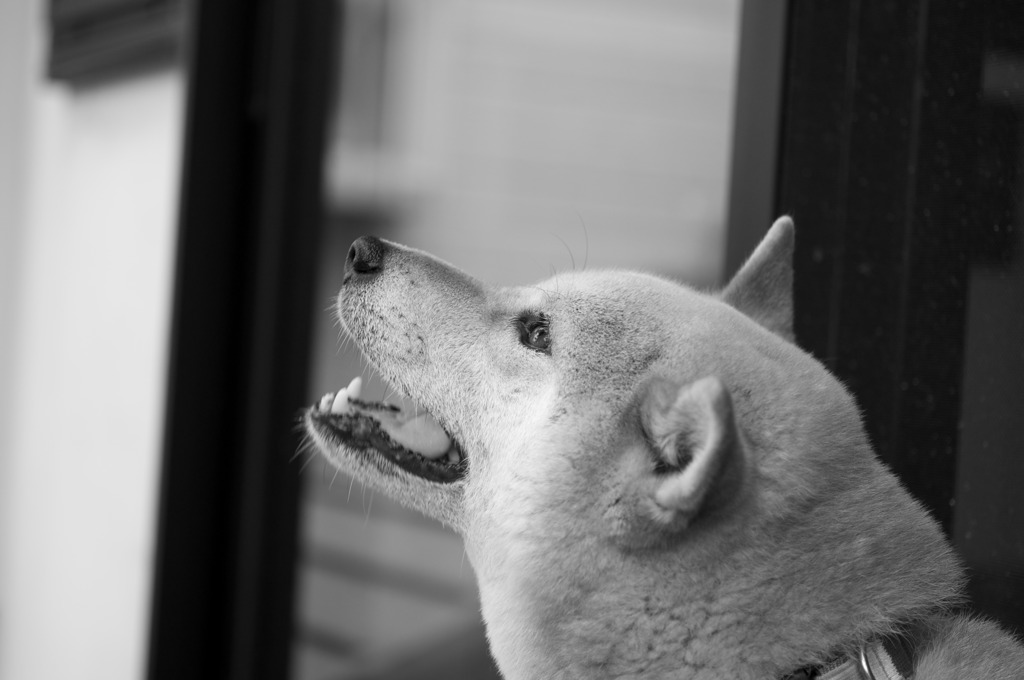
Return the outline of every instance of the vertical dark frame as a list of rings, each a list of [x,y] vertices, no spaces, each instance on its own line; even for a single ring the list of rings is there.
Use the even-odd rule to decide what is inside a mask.
[[[796,332],[798,341],[832,368],[857,396],[869,435],[880,455],[942,524],[960,550],[971,578],[968,588],[974,608],[1020,631],[1024,625],[1024,574],[1020,540],[1013,523],[1023,510],[1013,489],[1021,432],[1016,426],[1019,403],[998,399],[1000,381],[1017,381],[1020,364],[1011,344],[1020,336],[1021,321],[1013,284],[1020,271],[1020,116],[1014,93],[1020,86],[1016,67],[998,73],[1001,59],[1017,64],[1024,53],[1024,9],[1010,0],[979,4],[918,0],[900,3],[863,0],[840,3],[791,0],[777,209],[795,215],[798,233],[795,261]],[[990,345],[978,344],[979,322],[988,333]],[[983,314],[987,302],[1000,311],[990,318]],[[989,422],[1003,422],[1002,430],[986,429]],[[979,290],[979,281],[996,287]]]
[[[951,528],[964,354],[965,310],[973,228],[985,222],[975,211],[984,203],[974,168],[978,166],[977,132],[982,12],[963,4],[932,2],[881,3],[862,0],[837,4],[792,0],[777,209],[794,214],[798,227],[796,293],[797,339],[845,380],[861,402],[867,427],[878,452],[947,529]]]
[[[191,4],[187,108],[163,460],[147,677],[151,680],[194,678],[253,680],[287,677],[291,635],[299,485],[298,468],[289,461],[296,447],[295,409],[305,400],[316,256],[322,220],[321,161],[336,22],[331,0],[229,0]]]
[[[1020,147],[1019,62],[1024,50],[1024,9],[1009,0],[980,5],[960,2],[855,0],[845,3],[787,0],[784,49],[766,49],[780,32],[759,3],[745,3],[726,267],[732,272],[757,241],[771,216],[788,213],[796,219],[795,296],[797,341],[836,373],[857,397],[872,444],[909,490],[931,510],[961,552],[971,580],[968,587],[974,609],[1020,631],[1024,625],[1020,537],[1011,529],[1022,508],[1012,490],[1021,433],[1014,420],[1013,390],[998,389],[1013,382],[1019,368],[1012,344],[1022,328],[1013,301],[1020,270]],[[771,78],[781,51],[784,55],[777,129],[766,123],[776,104],[759,79]]]

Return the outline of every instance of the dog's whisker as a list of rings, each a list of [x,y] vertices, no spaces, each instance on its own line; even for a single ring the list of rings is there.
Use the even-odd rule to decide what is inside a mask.
[[[589,235],[587,226],[580,212],[576,212],[577,216],[582,227],[585,240],[585,255],[582,270],[586,271],[589,258]]]
[[[368,525],[370,514],[372,510],[372,506],[374,498],[374,493],[371,489],[371,492],[369,502],[367,507],[364,520],[364,528]]]
[[[298,474],[301,475],[308,466],[315,460],[319,458],[315,453],[311,454],[299,469]]]
[[[301,439],[299,444],[294,454],[289,459],[288,463],[291,464],[302,455],[305,453],[311,454],[315,456],[314,442],[309,435],[304,435]],[[304,427],[301,423],[297,427]]]
[[[571,263],[572,271],[576,270],[575,258],[573,253],[567,242],[563,239],[557,234],[552,232],[551,235],[559,241],[565,248],[569,255]]]

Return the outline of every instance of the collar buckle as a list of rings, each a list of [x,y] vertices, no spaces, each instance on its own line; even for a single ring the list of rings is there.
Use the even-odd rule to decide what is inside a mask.
[[[867,644],[862,644],[859,649],[857,669],[862,680],[877,680],[870,666],[867,656]]]

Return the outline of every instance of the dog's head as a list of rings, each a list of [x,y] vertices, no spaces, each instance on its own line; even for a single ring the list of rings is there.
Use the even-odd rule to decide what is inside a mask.
[[[737,569],[752,590],[778,577],[778,556],[798,549],[822,536],[821,552],[836,552],[845,540],[861,556],[880,550],[858,522],[903,515],[910,500],[875,459],[866,440],[855,403],[840,383],[792,341],[792,223],[787,217],[776,221],[756,251],[722,292],[709,295],[661,278],[628,271],[567,272],[534,286],[502,289],[488,286],[428,254],[373,238],[359,239],[350,250],[337,307],[344,328],[384,379],[418,405],[404,411],[358,400],[358,385],[326,397],[305,414],[308,432],[331,462],[371,486],[458,529],[479,576],[489,627],[522,618],[522,607],[531,607],[530,619],[504,638],[520,638],[544,618],[558,616],[564,625],[529,644],[559,645],[559,636],[598,639],[591,623],[614,598],[620,612],[664,586],[669,601],[679,597],[688,579],[711,598]],[[914,546],[907,559],[942,553],[941,539],[918,509],[912,507],[913,522],[889,532]],[[955,577],[936,579],[936,592],[948,587]],[[497,657],[514,658],[515,641]]]
[[[656,543],[686,529],[697,516],[737,505],[746,494],[754,476],[750,447],[783,452],[795,437],[805,449],[810,436],[824,450],[852,438],[860,444],[858,415],[845,392],[827,372],[792,345],[791,263],[793,224],[785,218],[775,224],[751,259],[720,295],[706,295],[670,281],[639,273],[610,271],[564,273],[535,286],[494,289],[427,254],[373,238],[362,238],[351,247],[337,304],[342,326],[388,383],[418,404],[404,413],[342,391],[306,412],[308,432],[334,463],[381,490],[469,534],[481,522],[505,523],[518,515],[545,512],[545,495],[601,510],[604,532],[629,546]],[[803,487],[807,481],[786,479],[787,486]],[[802,404],[797,419],[792,403]]]

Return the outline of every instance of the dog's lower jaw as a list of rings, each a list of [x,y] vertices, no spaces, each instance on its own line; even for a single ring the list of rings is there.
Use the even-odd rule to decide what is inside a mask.
[[[358,479],[363,486],[384,494],[408,507],[435,519],[457,531],[461,531],[464,514],[462,506],[466,483],[462,480],[442,484],[433,482],[405,472],[373,452],[359,451],[327,437],[321,428],[314,425],[311,411],[306,411],[302,421],[307,434],[315,445],[338,471]]]

